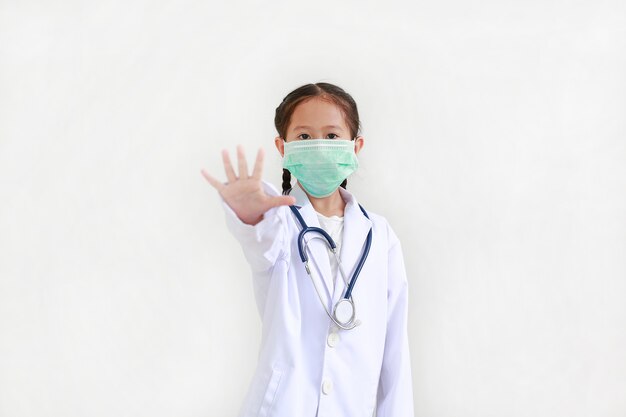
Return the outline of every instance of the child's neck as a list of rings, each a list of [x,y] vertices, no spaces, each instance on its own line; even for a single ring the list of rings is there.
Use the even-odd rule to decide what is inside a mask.
[[[335,192],[329,196],[322,198],[313,197],[308,193],[301,187],[300,187],[307,195],[316,212],[317,212],[327,217],[336,216],[343,217],[346,204],[341,195],[339,189],[335,190]]]

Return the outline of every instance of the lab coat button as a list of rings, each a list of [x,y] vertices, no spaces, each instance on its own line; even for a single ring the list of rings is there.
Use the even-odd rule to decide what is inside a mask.
[[[322,385],[322,392],[327,395],[331,392],[333,386],[332,381],[327,379],[326,381],[325,379]]]
[[[337,343],[339,339],[339,337],[338,333],[334,332],[332,332],[328,335],[327,342],[330,347],[334,347]]]

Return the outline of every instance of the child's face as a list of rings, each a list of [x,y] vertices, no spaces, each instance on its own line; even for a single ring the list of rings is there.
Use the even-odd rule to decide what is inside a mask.
[[[301,103],[297,106],[292,114],[285,140],[289,142],[298,140],[315,139],[321,138],[326,139],[351,140],[350,131],[345,121],[340,108],[333,103],[316,97],[314,97]],[[275,139],[275,143],[281,155],[284,156],[284,141],[279,135]],[[355,151],[357,154],[363,145],[363,137],[359,135],[355,141]]]

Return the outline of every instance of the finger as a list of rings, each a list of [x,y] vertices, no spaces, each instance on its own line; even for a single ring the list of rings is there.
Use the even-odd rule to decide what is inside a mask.
[[[259,148],[253,170],[252,177],[260,180],[262,176],[263,166],[264,155],[264,151],[263,148]]]
[[[219,181],[206,172],[203,168],[201,172],[205,179],[215,188],[219,191],[223,188],[224,188],[224,184]]]
[[[297,199],[293,196],[275,196],[270,198],[270,205],[271,207],[275,207],[285,205],[294,205]]]
[[[239,177],[242,179],[246,179],[249,177],[248,172],[247,162],[245,157],[244,150],[242,145],[237,145],[238,166],[239,172]]]
[[[229,183],[234,183],[237,179],[237,177],[235,172],[232,166],[228,152],[225,148],[222,151],[222,157],[226,175]]]

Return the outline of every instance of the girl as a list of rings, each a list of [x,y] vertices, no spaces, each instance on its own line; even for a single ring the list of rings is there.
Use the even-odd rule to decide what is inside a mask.
[[[222,183],[202,170],[204,177],[220,194],[228,228],[240,243],[251,270],[257,306],[262,319],[262,337],[257,366],[239,416],[314,417],[371,416],[375,410],[377,417],[413,417],[412,381],[407,332],[407,280],[400,241],[384,217],[363,208],[346,188],[347,178],[358,166],[357,155],[364,145],[364,136],[357,136],[360,124],[356,104],[351,96],[339,87],[328,83],[302,85],[287,95],[276,109],[275,124],[278,134],[274,144],[283,158],[283,195],[262,178],[264,149],[259,149],[253,171],[249,174],[243,148],[237,145],[239,176],[234,171],[227,150],[221,152],[228,182]],[[298,180],[292,187],[291,174]]]

